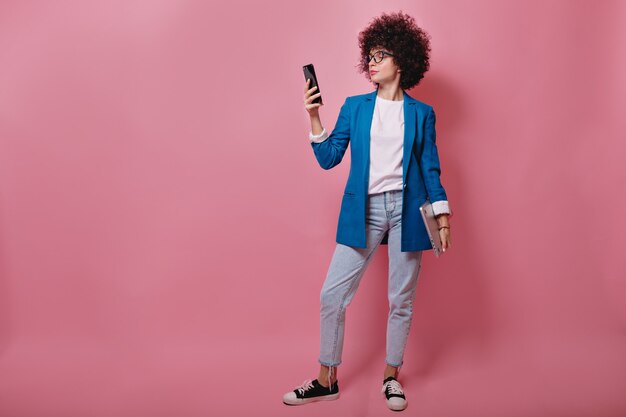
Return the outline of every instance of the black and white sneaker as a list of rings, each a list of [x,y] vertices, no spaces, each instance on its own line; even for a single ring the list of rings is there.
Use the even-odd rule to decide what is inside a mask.
[[[381,392],[385,394],[387,406],[392,410],[396,411],[400,411],[405,409],[408,404],[401,385],[393,376],[389,376],[384,380]]]
[[[309,379],[304,381],[302,385],[287,393],[283,397],[283,402],[288,405],[299,405],[317,401],[335,400],[339,398],[338,380],[331,387],[325,387],[320,384],[317,379],[311,380]]]

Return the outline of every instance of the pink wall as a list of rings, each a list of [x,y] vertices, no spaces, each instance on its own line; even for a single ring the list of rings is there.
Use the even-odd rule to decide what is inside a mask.
[[[619,1],[321,1],[217,2],[151,1],[0,2],[0,415],[9,417],[66,416],[346,415],[381,415],[388,411],[379,392],[384,364],[386,307],[386,245],[377,253],[348,312],[343,363],[339,369],[342,399],[293,409],[281,404],[282,394],[318,372],[319,291],[332,255],[340,197],[349,169],[349,152],[340,166],[328,172],[318,166],[308,141],[308,118],[302,104],[304,63],[314,62],[326,104],[321,111],[323,125],[332,129],[344,97],[372,91],[373,87],[357,70],[357,33],[382,11],[404,10],[432,35],[432,68],[411,96],[435,106],[443,182],[452,208],[452,249],[439,259],[427,253],[421,273],[412,328],[401,376],[413,416],[626,416],[626,255],[625,213],[626,3]]]

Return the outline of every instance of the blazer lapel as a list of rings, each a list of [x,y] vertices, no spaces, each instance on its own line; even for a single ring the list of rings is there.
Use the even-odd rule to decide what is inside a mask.
[[[366,174],[365,183],[365,195],[368,194],[369,170],[370,164],[370,152],[371,130],[375,105],[375,98],[378,90],[374,90],[374,91],[365,96],[365,100],[363,104],[362,113],[362,119],[365,131],[364,136],[366,139],[363,148],[363,154],[361,160],[365,163],[363,172]]]
[[[403,91],[404,99],[404,134],[403,157],[403,185],[406,185],[407,171],[409,166],[411,151],[413,147],[415,137],[416,125],[416,113],[414,108],[415,100]]]

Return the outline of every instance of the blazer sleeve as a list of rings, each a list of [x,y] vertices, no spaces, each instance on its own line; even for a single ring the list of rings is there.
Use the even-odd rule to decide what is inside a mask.
[[[316,158],[319,164],[322,168],[327,170],[332,168],[340,163],[344,155],[350,140],[350,105],[347,97],[340,110],[338,119],[332,132],[323,142],[310,142]]]
[[[429,199],[433,203],[439,201],[447,201],[447,195],[440,181],[440,176],[441,172],[440,165],[436,143],[436,132],[435,125],[436,119],[434,110],[431,108],[426,119],[424,137],[424,141],[420,164],[422,174],[425,184]]]

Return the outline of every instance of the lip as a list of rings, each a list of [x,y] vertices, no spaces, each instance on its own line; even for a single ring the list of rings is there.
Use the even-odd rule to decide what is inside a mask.
[[[371,76],[372,75],[378,72],[379,71],[370,71]]]

